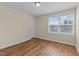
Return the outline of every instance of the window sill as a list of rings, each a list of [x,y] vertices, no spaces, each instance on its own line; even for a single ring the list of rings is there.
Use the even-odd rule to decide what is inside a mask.
[[[69,33],[63,32],[65,33],[59,32],[48,32],[48,34],[58,34],[69,35],[74,35],[74,33]]]

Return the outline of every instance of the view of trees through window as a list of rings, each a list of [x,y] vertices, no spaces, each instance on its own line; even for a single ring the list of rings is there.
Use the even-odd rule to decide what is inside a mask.
[[[69,15],[58,16],[54,16],[50,18],[49,17],[48,24],[48,32],[63,32],[72,33],[73,31],[73,25],[74,21],[73,23],[74,19],[74,18],[73,14],[69,14]]]

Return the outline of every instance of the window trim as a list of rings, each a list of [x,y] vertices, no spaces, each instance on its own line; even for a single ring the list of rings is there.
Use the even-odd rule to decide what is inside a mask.
[[[74,35],[75,33],[75,21],[76,17],[75,19],[75,13],[66,13],[68,14],[63,13],[65,14],[51,16],[52,17],[48,17],[48,21],[47,23],[48,27],[48,32],[47,30],[48,34],[61,34]],[[60,16],[64,16],[69,14],[72,14],[74,17],[73,24],[63,24],[66,25],[72,25],[72,33],[65,32],[61,32],[60,29],[60,23],[59,24],[59,28],[57,32],[51,32],[49,31],[49,27],[48,23],[49,22],[49,18],[57,16],[60,18]],[[60,19],[58,20],[60,21]]]

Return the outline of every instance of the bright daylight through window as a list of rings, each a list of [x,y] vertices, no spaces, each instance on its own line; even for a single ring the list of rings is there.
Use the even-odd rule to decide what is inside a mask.
[[[74,21],[75,17],[74,19],[74,14],[66,14],[68,15],[55,16],[49,18],[48,21],[48,32],[51,33],[55,32],[66,33],[73,33],[74,27]]]

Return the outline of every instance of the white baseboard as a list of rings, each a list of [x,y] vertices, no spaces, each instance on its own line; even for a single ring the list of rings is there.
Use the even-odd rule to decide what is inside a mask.
[[[0,49],[6,48],[17,44],[21,43],[25,41],[27,41],[33,38],[27,38],[29,39],[22,40],[12,43],[6,45],[0,46]]]
[[[79,53],[79,45],[76,45],[77,52]]]
[[[0,49],[6,48],[17,44],[21,43],[25,41],[27,41],[33,38],[29,38],[27,39],[16,42],[9,44],[1,46],[0,45]],[[70,45],[76,46],[77,45],[73,44],[65,42],[55,40],[49,39],[51,38],[39,37],[34,37],[36,38],[45,39],[46,40],[58,42]],[[77,49],[79,50],[78,47]]]
[[[58,41],[58,40],[56,40],[53,38],[53,39],[50,38],[46,38],[46,37],[36,37],[41,39],[49,40],[49,41],[55,41],[55,42],[59,42],[64,44],[68,44],[68,45],[76,46],[76,44],[72,44],[73,43],[63,42],[63,41]],[[54,40],[53,40],[54,39]]]

